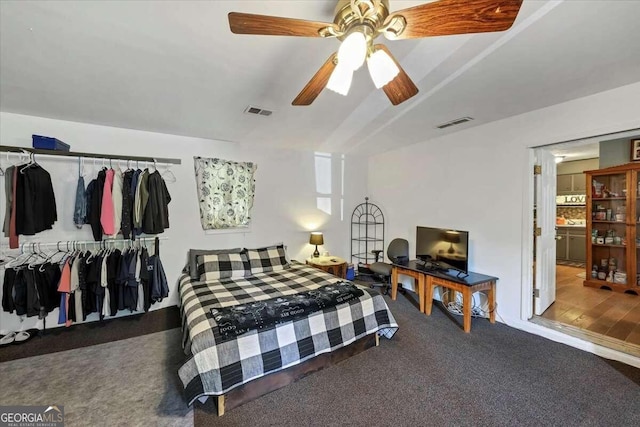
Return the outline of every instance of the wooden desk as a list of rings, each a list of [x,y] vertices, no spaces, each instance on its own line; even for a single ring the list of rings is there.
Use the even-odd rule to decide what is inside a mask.
[[[400,274],[412,277],[417,284],[420,312],[425,312],[425,274],[421,271],[399,265],[393,264],[391,276],[392,290],[391,294],[392,300],[396,300],[398,287],[398,275]]]
[[[437,270],[426,270],[417,261],[413,260],[405,264],[393,264],[392,271],[392,291],[391,296],[393,300],[396,300],[397,294],[397,278],[398,274],[407,275],[411,277],[417,278],[418,282],[422,282],[425,289],[421,292],[424,301],[420,302],[421,311],[427,315],[431,314],[433,302],[433,290],[435,286],[441,286],[456,292],[461,292],[463,296],[463,328],[466,333],[469,333],[471,329],[471,318],[472,294],[478,291],[487,291],[487,295],[489,304],[489,321],[495,324],[495,289],[497,277],[470,272],[466,278],[459,278]]]

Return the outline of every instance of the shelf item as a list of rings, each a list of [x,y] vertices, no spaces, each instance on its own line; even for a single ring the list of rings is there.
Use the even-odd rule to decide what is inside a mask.
[[[640,255],[637,250],[640,237],[640,226],[638,226],[638,215],[640,215],[640,201],[637,197],[640,193],[640,163],[631,163],[602,169],[586,171],[587,197],[586,249],[587,275],[584,286],[605,289],[637,295],[640,294],[639,278],[640,268]]]
[[[365,196],[365,202],[358,205],[354,208],[351,219],[351,261],[357,260],[360,273],[361,267],[368,267],[369,264],[376,261],[376,253],[380,253],[379,261],[384,261],[384,216],[381,210],[377,205],[368,202],[369,198]]]

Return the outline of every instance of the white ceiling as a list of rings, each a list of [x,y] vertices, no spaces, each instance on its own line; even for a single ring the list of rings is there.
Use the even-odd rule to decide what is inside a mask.
[[[332,22],[335,1],[290,1],[40,1],[0,1],[0,110],[11,112],[174,134],[273,146],[331,151],[356,151],[366,154],[387,150],[639,81],[640,77],[640,0],[581,0],[547,1],[525,0],[514,26],[508,32],[385,42],[418,86],[420,94],[399,106],[392,106],[382,91],[375,89],[364,67],[356,73],[351,91],[346,98],[325,89],[310,107],[293,107],[290,103],[339,44],[333,39],[235,35],[228,29],[227,12],[236,11]],[[434,126],[464,116],[472,116],[476,120],[444,131]],[[249,104],[275,111],[270,117],[243,114]],[[392,10],[404,9],[425,1],[390,1]]]

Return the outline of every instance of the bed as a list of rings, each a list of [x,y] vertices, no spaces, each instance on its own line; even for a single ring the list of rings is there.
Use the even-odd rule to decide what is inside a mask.
[[[378,292],[356,285],[363,291],[361,296],[350,301],[317,311],[294,320],[249,331],[240,335],[231,337],[222,335],[213,314],[218,309],[294,295],[318,289],[329,284],[340,284],[343,280],[318,269],[293,261],[281,268],[271,269],[252,268],[256,273],[247,273],[247,277],[207,278],[205,274],[196,280],[185,272],[179,280],[183,338],[182,343],[187,359],[179,369],[179,375],[184,387],[185,397],[189,405],[208,396],[215,396],[218,415],[223,415],[225,411],[274,390],[307,374],[350,356],[378,343],[379,335],[391,339],[398,327],[384,299]]]

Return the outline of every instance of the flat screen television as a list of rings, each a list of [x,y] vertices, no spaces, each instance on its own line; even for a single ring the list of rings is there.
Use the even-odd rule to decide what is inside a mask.
[[[440,228],[426,227],[418,226],[416,238],[416,258],[425,262],[433,268],[450,269],[454,269],[464,274],[468,274],[468,232],[464,231]]]

